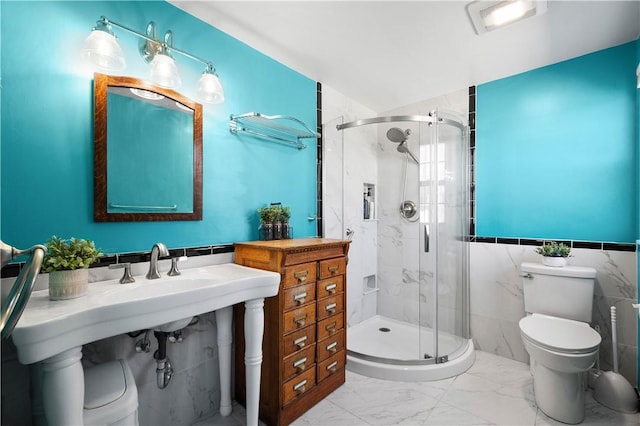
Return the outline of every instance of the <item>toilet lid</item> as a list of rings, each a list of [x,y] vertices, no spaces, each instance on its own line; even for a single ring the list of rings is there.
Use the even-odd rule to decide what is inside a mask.
[[[554,351],[569,353],[582,353],[589,352],[596,349],[600,345],[601,339],[600,335],[587,324],[582,322],[560,318],[539,314],[533,314],[521,319],[519,323],[522,333],[533,342]]]

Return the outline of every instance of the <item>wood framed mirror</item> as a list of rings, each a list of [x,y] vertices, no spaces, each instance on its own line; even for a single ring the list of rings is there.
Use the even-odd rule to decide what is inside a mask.
[[[99,222],[175,221],[202,220],[202,105],[193,101],[170,89],[163,88],[136,78],[113,76],[94,73],[94,221]]]

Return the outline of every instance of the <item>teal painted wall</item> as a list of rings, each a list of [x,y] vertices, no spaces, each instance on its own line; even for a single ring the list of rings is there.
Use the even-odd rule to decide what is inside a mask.
[[[638,231],[638,153],[635,69],[636,41],[538,69],[477,86],[476,193],[476,233],[480,236],[535,238],[619,242],[634,242]]]
[[[92,238],[105,253],[148,250],[156,240],[174,247],[220,244],[257,238],[257,208],[275,201],[291,206],[294,236],[316,236],[316,223],[307,221],[307,215],[316,213],[316,157],[315,140],[307,141],[308,148],[300,151],[260,140],[229,134],[228,115],[253,111],[294,116],[316,128],[316,83],[165,2],[116,2],[102,1],[80,2],[21,2],[1,1],[0,5],[1,75],[2,79],[1,100],[1,239],[11,245],[25,247],[45,241],[52,235]],[[83,69],[79,60],[79,47],[101,14],[143,33],[148,21],[155,20],[160,35],[170,28],[175,34],[175,46],[214,62],[225,89],[226,103],[215,106],[205,106],[203,132],[203,220],[191,222],[93,223],[93,135],[92,76]],[[115,28],[115,32],[125,52],[128,68],[120,74],[144,78],[147,67],[137,53],[138,38]],[[180,92],[195,99],[195,84],[203,69],[199,63],[176,55],[183,82]]]

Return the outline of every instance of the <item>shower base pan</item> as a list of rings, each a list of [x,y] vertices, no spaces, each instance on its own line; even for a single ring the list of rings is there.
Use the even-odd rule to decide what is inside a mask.
[[[426,381],[439,380],[459,375],[471,367],[475,360],[475,349],[472,341],[441,332],[439,343],[440,354],[448,354],[449,360],[443,363],[424,364],[418,357],[420,350],[420,341],[428,343],[422,347],[432,346],[433,331],[428,328],[410,324],[378,315],[373,317],[347,329],[348,336],[347,369],[356,373],[375,378],[400,381]]]

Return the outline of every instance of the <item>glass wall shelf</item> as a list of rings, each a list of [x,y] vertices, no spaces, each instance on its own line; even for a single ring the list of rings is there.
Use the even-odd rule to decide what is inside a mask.
[[[236,134],[243,132],[275,142],[287,145],[301,150],[307,147],[301,140],[309,138],[319,138],[320,134],[312,130],[302,121],[294,117],[282,115],[266,115],[255,112],[250,112],[245,114],[235,115],[231,115],[229,124],[231,133]]]

